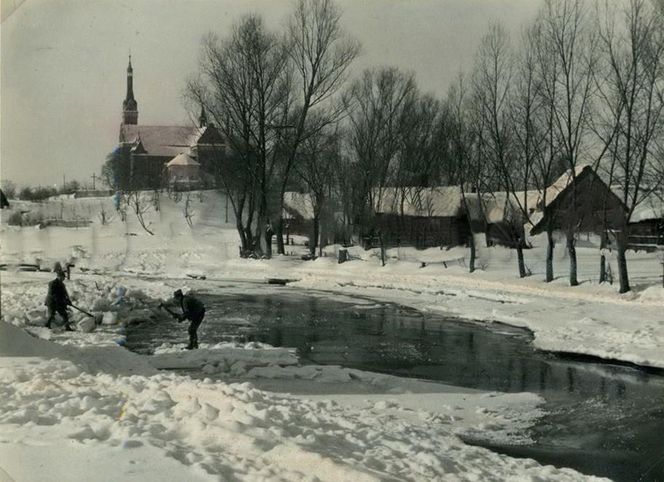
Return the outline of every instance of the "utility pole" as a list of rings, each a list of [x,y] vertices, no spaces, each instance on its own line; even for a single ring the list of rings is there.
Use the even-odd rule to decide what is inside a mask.
[[[63,189],[62,187],[63,191],[64,191],[66,187],[66,177],[64,173],[63,174]]]
[[[92,179],[92,183],[93,181],[92,187],[93,192],[95,189],[95,182],[97,177],[95,172],[94,174],[93,172]]]

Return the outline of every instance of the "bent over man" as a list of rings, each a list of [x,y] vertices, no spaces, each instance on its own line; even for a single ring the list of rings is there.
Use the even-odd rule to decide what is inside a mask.
[[[203,303],[190,294],[184,296],[182,291],[179,289],[174,292],[174,300],[178,303],[182,310],[182,314],[177,316],[178,321],[191,320],[188,328],[189,342],[187,349],[194,349],[198,348],[198,342],[197,331],[205,316],[205,307]]]

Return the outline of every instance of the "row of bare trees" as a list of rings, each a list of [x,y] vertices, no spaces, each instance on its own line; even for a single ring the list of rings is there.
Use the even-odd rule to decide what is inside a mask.
[[[660,4],[646,0],[632,0],[618,4],[611,2],[593,4],[580,0],[546,0],[533,24],[526,29],[516,45],[512,44],[505,29],[499,25],[491,25],[478,50],[474,68],[469,77],[451,88],[448,103],[456,128],[452,130],[452,153],[463,168],[462,178],[480,189],[505,192],[518,215],[514,217],[516,228],[528,221],[533,199],[519,193],[535,188],[541,193],[540,202],[546,206],[547,187],[564,171],[568,172],[572,184],[581,166],[590,164],[616,192],[626,207],[618,225],[609,226],[616,241],[621,293],[630,290],[625,252],[628,245],[628,222],[636,207],[650,194],[663,186],[661,146],[664,135],[664,14]],[[581,207],[575,199],[570,210],[564,216],[550,217],[545,230],[548,238],[546,281],[553,280],[553,229],[565,232],[570,263],[570,285],[577,285],[575,241],[581,223]],[[515,239],[520,276],[525,276],[521,239]],[[514,229],[513,236],[520,236],[520,229]]]
[[[622,2],[571,0],[545,0],[535,20],[514,40],[501,25],[491,24],[478,49],[472,71],[457,78],[443,100],[421,92],[413,75],[391,67],[367,69],[348,84],[349,69],[359,52],[359,45],[342,30],[340,11],[331,0],[298,0],[284,31],[270,32],[259,15],[244,16],[227,37],[207,36],[203,41],[199,73],[187,85],[187,96],[196,106],[204,108],[229,145],[215,164],[218,181],[230,197],[244,251],[270,255],[271,234],[266,225],[274,226],[279,253],[283,253],[282,216],[285,191],[297,189],[311,194],[315,230],[310,248],[315,251],[322,216],[334,210],[342,212],[346,221],[381,237],[375,214],[389,202],[393,212],[400,212],[427,187],[458,184],[468,211],[474,201],[480,211],[492,192],[507,194],[507,234],[517,252],[519,276],[526,276],[524,229],[536,201],[547,206],[550,184],[567,171],[572,183],[581,166],[590,164],[617,193],[626,207],[619,226],[607,224],[616,240],[621,292],[630,290],[626,258],[628,220],[641,201],[663,184],[664,122],[664,6],[660,0],[628,0]],[[575,243],[583,220],[574,208],[576,199],[566,216],[550,217],[544,231],[547,237],[546,281],[553,280],[554,231],[564,231],[570,262],[570,284],[577,284]],[[470,235],[470,270],[474,269],[475,245]],[[529,190],[539,191],[537,199],[523,194]],[[478,227],[469,221],[471,232]]]

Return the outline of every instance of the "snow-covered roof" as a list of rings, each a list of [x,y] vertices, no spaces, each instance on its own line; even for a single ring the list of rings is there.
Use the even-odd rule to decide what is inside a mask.
[[[294,213],[306,220],[311,220],[314,216],[313,201],[310,193],[284,192],[284,208],[286,211],[286,215]]]
[[[536,210],[540,200],[541,194],[538,190],[530,190],[528,191],[520,191],[512,193],[502,192],[485,193],[484,198],[488,200],[486,214],[487,222],[492,223],[500,222],[512,217],[517,217],[524,218],[523,210],[526,210],[528,215]]]
[[[461,186],[442,186],[430,188],[399,188],[393,187],[383,188],[380,193],[375,189],[374,194],[376,204],[375,209],[377,213],[388,214],[401,214],[401,201],[403,196],[403,214],[410,216],[455,217],[461,214],[462,209]]]
[[[200,166],[200,164],[189,155],[186,153],[180,153],[167,163],[167,167],[180,166]]]
[[[191,148],[203,132],[199,127],[173,126],[121,125],[120,141],[126,143],[135,143],[140,142],[147,153],[154,156],[174,157],[184,150],[182,148]]]
[[[586,169],[592,170],[592,166],[588,164],[579,164],[573,170],[569,169],[564,173],[552,184],[546,189],[545,196],[546,206],[550,205],[557,197],[562,192],[571,184],[576,177],[577,177]]]

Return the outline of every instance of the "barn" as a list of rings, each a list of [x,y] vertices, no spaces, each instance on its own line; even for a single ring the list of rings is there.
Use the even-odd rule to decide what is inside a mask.
[[[556,231],[570,231],[576,233],[592,233],[601,234],[608,230],[621,230],[626,213],[626,208],[624,204],[598,175],[590,165],[581,165],[565,173],[546,190],[544,201],[547,205],[541,206],[543,215],[531,230],[531,235],[536,235],[544,232],[549,228]]]
[[[460,186],[440,186],[442,187],[421,188],[417,187],[401,188],[390,187],[382,189],[379,195],[373,196],[377,200],[375,208],[376,215],[375,230],[381,233],[385,246],[413,246],[420,249],[431,247],[452,246],[466,244],[470,230]]]

